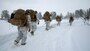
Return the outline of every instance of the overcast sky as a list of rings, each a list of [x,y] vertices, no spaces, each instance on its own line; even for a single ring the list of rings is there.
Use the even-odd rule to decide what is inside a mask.
[[[51,11],[49,12],[54,11],[55,11],[59,14],[60,13],[66,14],[68,12],[66,11],[72,12],[78,9],[86,9],[90,8],[90,0],[0,0],[0,14],[1,12],[1,11],[6,9],[7,10],[11,12],[14,10],[21,8],[24,9],[32,9],[36,10],[40,12]]]

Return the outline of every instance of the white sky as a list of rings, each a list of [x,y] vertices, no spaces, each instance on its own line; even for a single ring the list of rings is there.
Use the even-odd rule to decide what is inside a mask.
[[[56,11],[58,14],[63,13],[61,14],[65,14],[68,12],[66,11],[72,12],[78,9],[85,9],[85,10],[89,8],[90,8],[90,0],[0,0],[0,14],[1,12],[1,11],[6,9],[7,10],[11,12],[14,10],[21,8],[26,9],[32,9],[36,10],[40,12],[44,12],[43,13],[46,11],[51,11],[49,12],[53,11]]]

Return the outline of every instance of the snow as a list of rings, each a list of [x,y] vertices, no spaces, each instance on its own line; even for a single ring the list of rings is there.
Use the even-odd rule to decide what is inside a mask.
[[[70,26],[67,19],[63,19],[60,26],[57,26],[57,23],[54,19],[51,23],[50,26],[51,26],[49,31],[46,31],[45,28],[45,24],[43,20],[40,20],[40,24],[39,24],[34,36],[31,36],[30,32],[28,32],[27,44],[24,46],[19,45],[21,46],[15,46],[13,41],[14,41],[17,36],[17,30],[15,26],[11,27],[13,26],[11,25],[5,21],[1,21],[0,19],[0,25],[1,23],[0,28],[1,28],[0,35],[0,51],[90,51],[90,39],[89,41],[90,37],[90,26],[86,24],[84,24],[83,20],[79,19],[75,19],[75,21],[74,21],[72,26]]]
[[[12,25],[6,21],[4,20],[0,20],[0,35],[4,35],[12,33],[16,31],[17,31],[17,27]]]

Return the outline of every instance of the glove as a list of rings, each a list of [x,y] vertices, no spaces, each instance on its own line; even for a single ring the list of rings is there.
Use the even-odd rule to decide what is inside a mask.
[[[30,27],[28,31],[29,33],[30,31]]]
[[[38,24],[39,26],[39,21]]]

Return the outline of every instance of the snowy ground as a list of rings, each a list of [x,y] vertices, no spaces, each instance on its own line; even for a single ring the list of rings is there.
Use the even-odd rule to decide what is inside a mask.
[[[51,26],[50,30],[48,31],[45,30],[45,24],[43,20],[41,20],[40,24],[39,24],[34,36],[30,36],[32,35],[28,32],[27,44],[24,46],[17,46],[13,45],[13,42],[17,36],[17,27],[13,26],[5,21],[1,21],[0,19],[0,51],[90,51],[90,26],[86,24],[85,25],[81,19],[79,19],[74,21],[72,26],[69,26],[68,19],[67,21],[66,19],[62,21],[60,26],[57,26],[57,22],[54,20],[52,21],[50,26]]]

